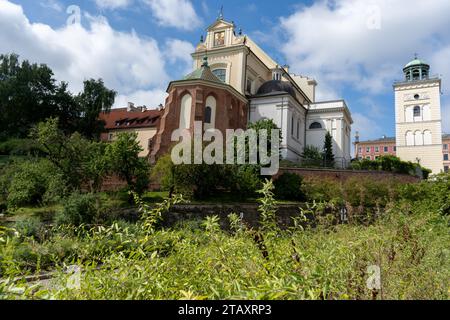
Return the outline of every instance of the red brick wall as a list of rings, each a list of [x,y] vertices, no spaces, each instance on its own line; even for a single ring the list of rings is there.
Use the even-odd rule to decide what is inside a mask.
[[[293,173],[297,174],[305,178],[316,178],[332,179],[340,181],[344,181],[348,179],[357,177],[371,178],[376,180],[395,179],[400,181],[404,183],[415,183],[420,181],[420,178],[408,175],[397,174],[389,172],[377,171],[367,171],[339,170],[317,169],[289,168],[281,168],[277,176],[273,177],[275,178],[282,174],[286,172]]]

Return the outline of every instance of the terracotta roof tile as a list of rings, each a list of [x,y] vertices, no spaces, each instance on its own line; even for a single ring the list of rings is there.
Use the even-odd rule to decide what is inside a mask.
[[[137,128],[149,128],[158,127],[160,119],[162,115],[162,111],[157,109],[156,110],[136,111],[128,111],[127,108],[120,108],[118,109],[113,109],[108,113],[103,112],[99,114],[99,119],[105,121],[105,129],[108,130],[116,129]]]

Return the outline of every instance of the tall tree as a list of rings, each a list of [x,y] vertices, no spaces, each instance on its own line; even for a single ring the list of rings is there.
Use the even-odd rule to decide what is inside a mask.
[[[328,131],[325,137],[324,147],[323,154],[324,167],[334,167],[335,165],[335,160],[333,150],[332,136]]]
[[[0,55],[0,140],[14,137],[23,138],[27,136],[30,129],[35,125],[49,118],[59,118],[59,127],[66,134],[78,132],[88,138],[98,138],[104,128],[104,124],[98,120],[98,116],[101,111],[109,111],[115,100],[116,92],[105,87],[103,81],[91,79],[84,82],[84,90],[75,97],[69,91],[67,82],[56,83],[52,69],[43,64],[33,64],[26,60],[20,62],[18,54]]]
[[[78,125],[79,132],[88,138],[98,139],[101,133],[104,129],[104,123],[98,119],[100,112],[109,112],[115,100],[116,92],[105,87],[102,79],[98,80],[91,79],[84,81],[84,90],[75,99],[81,112],[81,116]]]
[[[32,64],[25,60],[20,64],[18,55],[12,54],[8,55],[0,55],[0,138],[11,137],[25,137],[32,126],[41,120],[45,119],[55,114],[55,107],[53,103],[52,97],[58,87],[54,78],[52,70],[45,65]]]

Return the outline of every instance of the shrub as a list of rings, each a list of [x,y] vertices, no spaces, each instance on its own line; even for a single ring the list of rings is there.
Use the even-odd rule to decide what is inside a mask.
[[[42,237],[43,225],[41,221],[38,217],[30,217],[20,221],[17,221],[15,225],[15,229],[23,236],[28,237],[33,237],[39,239],[43,238]]]
[[[11,167],[6,170],[5,176],[0,183],[4,193],[9,207],[15,207],[29,205],[34,205],[42,203],[53,203],[57,201],[66,194],[66,186],[64,177],[58,169],[51,163],[43,158],[36,160],[29,160],[21,162],[16,162],[10,165]]]
[[[287,200],[302,201],[306,198],[301,188],[303,179],[299,175],[291,173],[284,173],[274,182],[275,190],[275,195],[277,199],[282,200]]]
[[[57,225],[74,225],[89,224],[93,223],[98,213],[97,199],[95,195],[90,193],[86,194],[82,194],[75,192],[66,199],[62,210],[57,213],[56,220]]]
[[[0,143],[0,155],[28,156],[29,155],[37,156],[42,154],[42,151],[38,144],[33,140],[29,139],[11,139]]]

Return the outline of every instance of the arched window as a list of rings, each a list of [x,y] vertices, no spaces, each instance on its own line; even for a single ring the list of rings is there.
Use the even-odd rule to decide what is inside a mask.
[[[410,131],[409,130],[406,134],[406,145],[409,146],[414,146],[414,134]]]
[[[204,122],[207,124],[211,124],[212,111],[211,107],[207,106],[205,109],[205,117]]]
[[[420,106],[415,106],[413,110],[414,118],[419,117],[421,117],[421,110]]]
[[[192,98],[190,94],[186,94],[182,97],[181,101],[180,116],[180,129],[189,129],[190,127],[191,112],[192,106]]]
[[[432,135],[431,131],[427,130],[425,130],[424,133],[424,145],[432,145]]]
[[[215,98],[213,96],[209,96],[206,100],[205,108],[204,121],[204,129],[206,130],[210,129],[215,128],[216,111],[216,107],[217,103]]]
[[[416,146],[420,146],[424,144],[423,137],[423,133],[420,131],[416,131],[414,135],[414,141]]]
[[[214,75],[216,75],[222,82],[226,82],[226,69],[216,69],[212,71]]]
[[[319,122],[315,122],[311,124],[309,128],[310,129],[322,129],[322,126]]]

